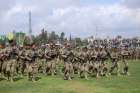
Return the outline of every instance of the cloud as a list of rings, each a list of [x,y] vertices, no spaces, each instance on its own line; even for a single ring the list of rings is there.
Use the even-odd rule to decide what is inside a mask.
[[[3,34],[4,32],[4,34],[14,29],[20,31],[20,30],[23,31],[28,32],[28,13],[31,9],[32,13],[33,16],[32,17],[33,20],[32,21],[33,28],[34,26],[34,25],[38,27],[39,27],[38,25],[42,24],[45,18],[49,15],[51,15],[52,11],[58,8],[64,8],[70,6],[76,5],[77,3],[77,1],[73,0],[60,0],[62,1],[56,0],[43,0],[40,2],[39,2],[36,0],[19,0],[21,1],[17,0],[6,0],[8,1],[3,2],[5,1],[0,1],[1,4],[3,4],[5,5],[0,7],[2,11],[0,11],[0,14],[4,15],[0,18],[2,21],[0,23],[0,31],[1,29],[0,33]],[[36,28],[38,30],[36,27],[34,28],[36,32]],[[40,27],[39,29],[41,29]],[[11,2],[12,1],[14,2]],[[3,11],[5,12],[2,12]]]
[[[52,26],[51,28],[53,28],[57,31],[64,31],[70,34],[71,33],[72,33],[76,36],[80,36],[85,37],[92,35],[98,34],[99,37],[110,35],[115,35],[120,34],[127,37],[127,36],[131,36],[132,31],[133,32],[137,32],[135,34],[139,35],[138,30],[140,30],[139,25],[140,25],[140,21],[138,21],[138,18],[140,18],[140,14],[135,15],[133,10],[132,10],[117,4],[116,5],[104,6],[99,6],[101,5],[96,6],[74,7],[69,7],[64,9],[62,8],[55,10],[54,11],[52,15],[48,17],[48,19],[46,22]],[[137,15],[137,19],[136,17]],[[125,34],[126,33],[128,34]]]
[[[11,8],[14,4],[15,3],[14,0],[13,1],[11,0],[1,0],[0,3],[0,15],[7,10]]]
[[[122,3],[123,4],[129,8],[140,8],[140,0],[123,0]]]
[[[8,5],[9,6],[3,14],[4,15],[1,19],[0,26],[0,34],[4,33],[5,32],[6,33],[13,30],[14,29],[18,31],[23,31],[28,32],[28,11],[31,10],[32,12],[32,24],[33,30],[36,35],[39,33],[42,28],[46,28],[50,31],[55,31],[58,33],[64,31],[68,37],[71,33],[73,37],[74,36],[86,37],[97,34],[99,37],[114,36],[118,35],[118,34],[122,35],[126,37],[131,36],[136,36],[140,35],[139,30],[140,32],[140,26],[139,28],[140,22],[140,10],[138,9],[126,7],[127,3],[126,2],[130,0],[125,0],[125,2],[123,0],[123,4],[118,2],[119,3],[107,4],[98,4],[88,1],[85,6],[84,1],[76,0],[43,0],[40,2],[36,0],[14,0],[15,2]],[[5,10],[4,8],[1,10]]]

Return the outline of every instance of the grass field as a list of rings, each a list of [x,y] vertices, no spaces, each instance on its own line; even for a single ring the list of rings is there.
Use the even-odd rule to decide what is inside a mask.
[[[125,75],[118,76],[114,75],[107,78],[106,77],[102,77],[98,79],[90,77],[90,79],[89,80],[81,79],[77,77],[76,77],[71,81],[63,80],[61,76],[53,76],[55,77],[49,76],[45,76],[41,75],[39,80],[36,82],[31,82],[27,81],[27,78],[25,77],[22,79],[17,80],[13,83],[8,82],[5,80],[1,80],[0,83],[0,93],[140,93],[140,61],[133,61],[129,62],[131,76],[123,76]]]

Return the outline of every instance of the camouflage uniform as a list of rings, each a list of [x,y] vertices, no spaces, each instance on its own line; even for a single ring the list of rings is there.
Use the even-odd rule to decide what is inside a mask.
[[[27,50],[26,52],[25,61],[26,59],[26,64],[27,72],[28,80],[35,81],[36,76],[38,71],[38,66],[36,61],[36,57],[35,50]]]
[[[84,76],[84,78],[88,80],[88,76],[89,68],[89,63],[88,58],[87,49],[85,48],[83,48],[83,51],[81,51],[80,57],[79,57],[81,61],[80,70],[80,76],[81,78],[83,74]]]
[[[39,59],[41,60],[39,60],[41,63],[43,73],[45,74],[45,68],[46,62],[45,55],[45,51],[41,50],[40,49],[39,55]]]
[[[73,65],[74,74],[78,74],[79,76],[79,68],[80,62],[78,58],[79,57],[78,52],[80,51],[75,51],[77,50],[73,51],[74,56],[73,59],[73,63],[72,61]]]
[[[100,74],[103,75],[107,76],[108,69],[107,66],[107,61],[106,63],[107,57],[107,53],[104,48],[100,51],[100,56],[101,60],[100,63],[101,61],[100,66]]]
[[[73,76],[74,73],[73,68],[72,62],[73,58],[73,54],[71,50],[70,49],[66,49],[63,51],[63,55],[62,55],[64,59],[64,79],[69,80],[71,80]]]
[[[121,53],[122,57],[122,61],[124,65],[123,72],[124,74],[129,75],[128,70],[128,60],[129,52],[127,48],[123,49],[122,49]]]
[[[55,63],[56,59],[56,54],[55,50],[51,49],[46,53],[46,59],[47,63],[46,66],[46,74],[51,74],[53,76],[55,73],[56,75],[56,61]]]
[[[112,64],[111,68],[109,72],[110,75],[116,67],[117,70],[117,75],[121,74],[120,73],[120,69],[119,60],[119,54],[117,50],[118,49],[114,49],[111,53],[111,58]]]
[[[8,76],[8,81],[9,79],[12,83],[13,82],[14,76],[16,72],[16,68],[17,60],[16,61],[17,57],[17,53],[15,49],[11,49],[10,52],[9,57],[10,55],[10,58],[7,63],[6,68],[6,72]]]

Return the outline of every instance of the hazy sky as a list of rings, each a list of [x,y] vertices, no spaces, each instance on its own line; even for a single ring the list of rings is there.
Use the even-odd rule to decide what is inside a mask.
[[[28,32],[28,13],[31,9],[32,13],[32,24],[33,34],[36,34],[35,35],[39,34],[41,29],[44,28],[48,29],[50,31],[55,31],[58,33],[64,31],[68,37],[71,33],[74,36],[86,37],[97,34],[98,37],[115,36],[120,34],[126,37],[139,36],[140,36],[140,0],[0,0],[0,34],[5,34],[9,32],[14,30],[19,31],[23,31]]]

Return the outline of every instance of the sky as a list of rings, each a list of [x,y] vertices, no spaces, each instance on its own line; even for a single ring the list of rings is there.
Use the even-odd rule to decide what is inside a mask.
[[[67,37],[71,34],[74,37],[80,37],[85,38],[90,36],[103,37],[114,37],[118,35],[122,35],[124,37],[133,37],[140,36],[140,0],[0,0],[0,35],[7,34],[8,32],[12,32],[14,30],[18,32],[21,31],[28,33],[29,25],[28,27],[29,24],[28,19],[29,21],[28,14],[30,10],[32,13],[32,30],[34,35],[38,35],[40,32],[42,28],[44,28],[51,32],[51,31],[55,31],[57,33],[65,32]]]

